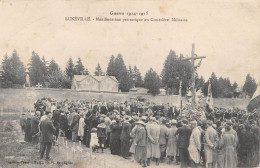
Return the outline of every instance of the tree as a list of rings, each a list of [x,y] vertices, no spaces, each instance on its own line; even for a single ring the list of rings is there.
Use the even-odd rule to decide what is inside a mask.
[[[245,82],[243,86],[243,92],[245,92],[248,96],[252,97],[255,91],[256,91],[257,85],[255,79],[250,76],[250,74],[247,74]]]
[[[58,70],[53,71],[47,75],[45,82],[45,85],[49,88],[67,88],[67,89],[71,88],[71,81],[68,76],[64,75],[60,69],[56,69]]]
[[[8,87],[12,87],[12,83],[11,78],[12,80],[12,74],[10,70],[10,61],[7,54],[5,54],[4,59],[2,61],[2,65],[3,71],[2,75],[3,81],[1,83],[1,87],[8,88]]]
[[[9,83],[8,86],[9,87],[13,84],[23,85],[25,82],[25,78],[26,74],[25,73],[25,69],[23,63],[21,62],[19,57],[16,51],[17,50],[14,50],[10,58],[8,58],[7,53],[4,57],[3,62],[2,60],[3,74],[3,81]]]
[[[218,79],[214,72],[212,72],[210,80],[211,82],[212,96],[215,98],[219,97],[220,93],[221,93],[221,89],[218,82]]]
[[[74,75],[74,64],[71,57],[70,57],[67,64],[65,71],[65,73],[69,78],[71,81]]]
[[[141,74],[139,70],[136,66],[134,66],[133,71],[135,80],[134,83],[136,87],[143,87],[144,86],[143,81]]]
[[[202,93],[205,95],[203,96],[207,96],[208,92],[208,89],[209,81],[207,81],[203,84],[202,89]]]
[[[52,59],[49,65],[48,70],[48,74],[52,74],[56,72],[56,71],[60,71],[60,69],[57,63],[56,63],[54,59]]]
[[[146,74],[144,80],[144,85],[147,90],[148,88],[148,92],[155,96],[156,95],[160,93],[161,81],[161,80],[158,74],[157,74],[151,67]]]
[[[186,60],[187,61],[180,60],[184,57],[183,56],[181,53],[179,58],[173,50],[170,50],[170,52],[165,61],[163,69],[161,75],[162,79],[162,83],[164,87],[168,90],[172,90],[170,91],[172,92],[167,94],[178,94],[179,87],[180,83],[180,80],[182,80],[182,94],[185,95],[190,85],[190,81],[192,73],[191,65],[190,61]]]
[[[204,78],[203,77],[202,75],[199,79],[197,74],[196,73],[195,82],[195,87],[197,92],[199,89],[202,89],[205,82]]]
[[[96,68],[95,75],[98,76],[103,76],[104,74],[102,71],[100,64],[98,63],[97,67]]]
[[[115,61],[115,57],[112,55],[109,62],[107,69],[107,75],[110,76],[115,76],[115,65],[114,67]]]
[[[90,74],[88,70],[89,69],[85,69],[83,72],[83,75],[89,75]]]
[[[218,80],[218,84],[220,89],[218,95],[218,97],[222,97],[231,98],[233,97],[233,93],[232,86],[230,82],[229,78],[225,78],[221,77]]]
[[[232,86],[232,90],[233,92],[236,91],[237,87],[238,89],[238,85],[235,81]]]
[[[85,68],[80,57],[79,56],[77,63],[75,67],[75,75],[82,75],[85,69]]]
[[[33,86],[38,84],[39,83],[43,84],[45,79],[45,77],[47,74],[47,69],[45,63],[47,62],[43,62],[39,56],[38,54],[33,51],[32,53],[30,65],[29,63],[29,71],[30,79],[31,83]]]
[[[123,58],[121,54],[118,54],[118,56],[116,58],[112,67],[113,67],[113,71],[112,75],[116,77],[116,78],[119,82],[119,89],[123,92],[128,92],[130,88],[134,87],[133,86],[133,83],[129,73],[128,72],[124,62]]]

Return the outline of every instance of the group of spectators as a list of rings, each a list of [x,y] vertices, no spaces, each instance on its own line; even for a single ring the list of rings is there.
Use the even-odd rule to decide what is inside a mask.
[[[25,133],[25,141],[37,144],[40,136],[40,142],[43,142],[41,133],[45,127],[38,126],[48,117],[52,122],[54,129],[50,129],[56,139],[60,136],[64,136],[74,142],[80,141],[95,152],[101,151],[109,149],[112,155],[118,155],[128,160],[132,155],[136,161],[144,167],[149,166],[153,161],[157,165],[166,161],[169,165],[174,162],[182,167],[197,167],[201,166],[212,167],[223,167],[227,168],[240,167],[256,167],[259,163],[259,143],[260,139],[259,114],[259,110],[249,113],[245,110],[234,108],[227,109],[223,108],[214,108],[214,110],[207,110],[207,108],[199,107],[194,111],[189,108],[189,105],[185,106],[180,110],[171,104],[163,104],[148,102],[126,102],[121,103],[115,102],[104,102],[93,100],[89,102],[84,100],[72,101],[65,100],[57,102],[47,98],[43,98],[35,102],[35,116],[21,116],[21,126]],[[43,148],[41,144],[41,159],[45,149],[49,152],[51,147],[47,146]],[[45,156],[49,158],[49,153]]]

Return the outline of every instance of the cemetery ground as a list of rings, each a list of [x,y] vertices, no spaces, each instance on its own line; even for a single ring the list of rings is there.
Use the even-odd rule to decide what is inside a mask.
[[[82,144],[81,148],[78,142],[74,144],[70,141],[67,141],[67,148],[66,145],[66,137],[63,142],[63,138],[59,138],[57,145],[53,146],[51,150],[51,160],[40,159],[39,148],[38,149],[30,143],[23,142],[24,137],[19,124],[19,112],[16,114],[8,112],[4,112],[0,117],[0,168],[12,168],[16,167],[29,168],[34,168],[38,167],[51,168],[55,167],[60,168],[69,168],[71,167],[80,168],[141,168],[141,166],[134,161],[133,157],[127,160],[119,156],[111,155],[109,149],[104,149],[105,153],[98,153],[94,154],[87,148]],[[166,159],[165,163],[161,163],[159,167],[172,167],[170,168],[180,167],[173,162],[171,165],[166,164],[167,160]],[[154,162],[152,162],[150,168],[157,167]]]

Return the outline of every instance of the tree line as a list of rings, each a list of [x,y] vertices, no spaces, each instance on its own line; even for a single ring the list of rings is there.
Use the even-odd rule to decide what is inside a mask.
[[[156,95],[160,93],[160,88],[164,88],[169,95],[179,94],[180,81],[182,81],[182,89],[181,91],[182,95],[186,95],[189,90],[191,85],[192,67],[191,62],[187,60],[183,61],[184,56],[182,54],[178,55],[171,49],[167,57],[166,57],[162,71],[160,75],[151,68],[146,73],[143,78],[139,70],[136,65],[127,67],[124,62],[122,54],[118,54],[116,57],[112,55],[108,64],[106,71],[103,71],[99,63],[97,65],[93,75],[98,76],[105,76],[103,75],[115,76],[119,83],[119,89],[123,92],[127,92],[134,87],[145,87],[151,95]],[[68,59],[65,70],[63,72],[53,58],[48,64],[44,57],[40,57],[37,53],[33,51],[31,57],[30,62],[28,65],[28,71],[30,78],[30,82],[31,86],[35,86],[39,84],[44,87],[53,88],[71,88],[73,76],[76,75],[87,75],[91,74],[83,64],[81,58],[78,58],[75,65],[71,57]],[[0,86],[5,88],[10,87],[15,87],[24,85],[26,77],[26,70],[24,65],[20,60],[19,55],[15,49],[9,57],[6,53],[2,62],[2,67],[3,71]],[[234,96],[238,90],[237,91],[238,84],[235,82],[231,84],[230,79],[221,77],[217,78],[216,74],[212,72],[210,80],[211,82],[213,98],[224,97],[229,98]],[[243,92],[244,92],[251,97],[256,89],[257,85],[254,79],[248,73],[243,88]],[[204,95],[207,95],[209,81],[205,81],[203,77],[198,75],[196,68],[195,71],[195,84],[196,90],[201,89]]]

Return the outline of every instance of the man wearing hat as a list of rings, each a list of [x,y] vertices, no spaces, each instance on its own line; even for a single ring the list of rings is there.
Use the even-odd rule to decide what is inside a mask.
[[[171,124],[172,126],[173,127],[169,128],[168,133],[168,140],[166,152],[168,153],[166,153],[169,158],[169,160],[168,164],[170,164],[172,160],[173,162],[174,156],[177,163],[176,155],[177,157],[177,136],[176,138],[175,134],[178,128],[176,127],[177,121],[175,120],[171,120]]]
[[[60,118],[61,106],[59,105],[56,107],[58,108],[53,111],[53,115],[52,119],[55,127],[56,129],[55,136],[57,141],[59,135],[60,123]]]
[[[163,116],[161,119],[161,121],[162,123],[160,127],[159,143],[160,145],[161,159],[160,157],[161,161],[162,163],[163,161],[166,156],[166,147],[168,136],[168,128],[166,126],[166,120]]]
[[[150,117],[150,122],[146,125],[147,127],[147,134],[148,138],[147,149],[147,163],[149,167],[151,158],[155,158],[156,160],[156,165],[159,165],[160,151],[159,141],[160,129],[160,125],[157,124],[155,117]]]
[[[74,109],[73,112],[69,115],[69,119],[68,124],[72,133],[72,141],[75,142],[76,142],[76,141],[78,134],[78,123],[80,118],[78,114]]]
[[[215,167],[216,163],[217,154],[215,150],[216,149],[214,149],[217,143],[218,139],[217,131],[212,127],[213,123],[211,120],[208,120],[207,122],[208,126],[207,130],[205,132],[205,137],[206,143],[204,148],[205,148],[206,165],[206,167],[211,168],[211,167]]]
[[[32,141],[34,145],[37,145],[39,141],[39,135],[38,137],[39,133],[38,135],[39,131],[39,126],[38,128],[39,124],[40,116],[40,111],[36,111],[34,116],[32,117],[31,124],[31,125]]]
[[[46,149],[46,159],[49,160],[50,158],[49,154],[50,154],[52,144],[53,140],[53,136],[55,132],[56,129],[55,128],[52,121],[51,122],[52,115],[53,114],[49,111],[46,112],[47,117],[46,119],[41,121],[40,123],[40,127],[41,135],[40,140],[42,147],[40,155],[41,160],[42,159]]]
[[[127,158],[129,155],[130,145],[131,147],[130,141],[131,135],[130,137],[131,129],[132,125],[129,123],[130,119],[130,116],[125,116],[124,119],[124,121],[122,125],[122,130],[120,138],[121,142],[121,154],[123,158],[127,159]]]
[[[138,163],[143,165],[143,167],[146,167],[146,157],[147,151],[146,147],[147,141],[147,135],[145,127],[145,123],[142,121],[137,121],[136,124],[136,131],[135,138],[133,142],[135,146],[135,150],[134,157],[135,159]]]
[[[187,167],[189,163],[189,155],[188,148],[190,140],[191,130],[188,126],[188,121],[185,119],[183,119],[182,122],[182,127],[181,127],[176,131],[175,136],[179,135],[178,140],[178,145],[180,157],[181,163],[181,167]]]
[[[194,165],[191,167],[195,167],[199,164],[200,160],[201,143],[201,132],[198,126],[197,127],[197,122],[198,121],[194,120],[190,122],[192,131],[192,133],[190,137],[190,143],[188,148],[191,160],[191,164]]]

